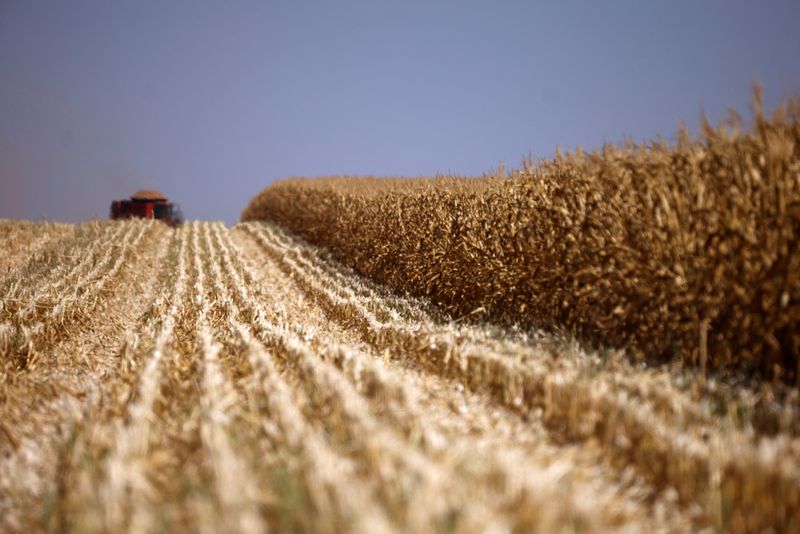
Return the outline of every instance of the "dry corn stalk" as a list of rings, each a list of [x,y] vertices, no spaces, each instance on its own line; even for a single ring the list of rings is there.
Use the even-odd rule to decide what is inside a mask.
[[[647,358],[662,360],[679,355],[687,362],[712,368],[759,369],[765,376],[780,375],[791,380],[800,364],[800,100],[790,98],[772,116],[765,116],[756,93],[754,124],[745,131],[735,118],[715,128],[704,123],[701,137],[693,141],[684,131],[674,147],[660,141],[646,145],[607,146],[593,153],[576,152],[518,170],[507,177],[408,179],[345,178],[285,180],[272,185],[254,198],[242,214],[242,220],[271,219],[330,252],[341,262],[400,293],[429,298],[456,317],[477,316],[501,322],[516,322],[547,329],[565,329],[590,342],[633,349]]]

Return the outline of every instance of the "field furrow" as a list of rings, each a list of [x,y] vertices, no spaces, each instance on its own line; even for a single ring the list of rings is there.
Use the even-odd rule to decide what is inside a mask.
[[[14,276],[5,280],[0,291],[0,323],[14,329],[13,321],[19,319],[25,310],[40,309],[44,311],[56,303],[46,301],[51,290],[80,269],[87,259],[103,249],[103,243],[110,244],[110,240],[114,233],[124,230],[121,226],[103,225],[96,223],[86,223],[77,227],[73,238],[56,242],[53,247],[43,252],[39,258],[21,268]]]
[[[185,223],[174,230],[158,223],[130,221],[88,225],[74,230],[20,229],[14,251],[36,250],[17,262],[3,284],[0,316],[0,531],[25,532],[46,530],[92,532],[424,532],[682,531],[706,529],[746,532],[768,529],[790,532],[800,525],[800,402],[796,389],[775,385],[755,389],[673,368],[648,368],[618,352],[589,350],[562,336],[480,323],[473,317],[450,319],[429,303],[391,294],[335,262],[325,253],[271,223],[246,223],[230,229],[219,223]],[[52,231],[65,240],[44,238]]]
[[[689,400],[689,394],[679,390],[673,378],[658,380],[653,371],[640,370],[615,357],[602,361],[598,354],[588,354],[566,343],[545,339],[532,346],[492,337],[492,332],[457,325],[399,319],[375,305],[365,305],[365,298],[354,298],[354,292],[331,289],[336,284],[307,261],[299,261],[298,245],[291,245],[275,226],[253,223],[243,226],[246,232],[310,298],[324,305],[329,316],[344,326],[358,329],[364,342],[400,361],[456,381],[468,389],[489,394],[500,404],[524,413],[543,411],[544,423],[568,440],[599,440],[610,458],[618,464],[632,466],[660,490],[676,491],[685,506],[700,505],[706,520],[725,526],[745,511],[747,504],[739,495],[726,493],[728,488],[780,486],[784,491],[765,515],[788,515],[796,522],[797,489],[799,440],[783,434],[776,438],[758,433],[758,411],[747,409],[755,403],[733,397],[727,407],[730,418],[710,417],[708,405]],[[796,428],[797,396],[793,395],[781,410],[786,427]]]
[[[214,530],[230,532],[262,532],[264,524],[258,512],[257,484],[251,476],[252,468],[243,463],[244,458],[234,451],[228,436],[231,426],[229,422],[238,400],[228,379],[221,371],[219,357],[222,347],[213,337],[208,317],[212,312],[212,305],[206,293],[206,274],[200,258],[200,248],[198,232],[195,226],[193,236],[195,270],[197,274],[195,289],[199,311],[197,318],[196,331],[200,338],[203,360],[202,383],[203,394],[201,401],[203,411],[200,430],[202,442],[213,471],[215,498],[219,511],[219,518],[210,522],[216,525]],[[214,256],[208,245],[208,227],[204,224],[203,233],[205,244],[203,257],[208,261]]]
[[[224,258],[223,262],[213,261],[213,270],[219,302],[223,305],[230,324],[246,348],[249,364],[258,379],[243,388],[253,404],[258,404],[258,397],[266,393],[268,412],[265,428],[270,440],[280,439],[274,446],[287,446],[298,453],[301,464],[305,464],[303,478],[305,492],[315,506],[328,511],[329,517],[333,516],[338,526],[363,532],[388,530],[388,520],[376,504],[369,481],[363,481],[354,475],[354,467],[351,461],[335,452],[321,430],[308,423],[300,409],[308,403],[303,390],[293,389],[278,369],[276,359],[265,345],[257,339],[255,332],[265,326],[271,333],[277,333],[264,319],[270,312],[257,308],[244,286],[237,284],[239,276],[231,267],[228,248],[224,247],[219,235],[219,227],[214,227],[214,242],[206,235],[211,258]],[[243,324],[236,318],[242,315],[241,305],[250,313],[250,325]],[[337,525],[314,522],[314,530],[333,530]],[[274,429],[280,429],[286,434],[284,443]],[[260,385],[263,391],[252,390]]]
[[[432,490],[423,500],[431,508],[430,502],[438,494],[452,497],[453,503],[445,501],[442,506],[452,514],[451,521],[486,529],[493,522],[509,521],[518,528],[546,527],[547,521],[541,524],[530,521],[541,516],[534,512],[557,498],[560,506],[549,505],[550,518],[582,525],[598,525],[615,522],[621,524],[644,513],[635,501],[653,497],[646,489],[634,488],[628,493],[611,489],[614,482],[608,481],[603,488],[604,474],[597,469],[588,476],[602,490],[597,492],[582,484],[578,466],[570,462],[559,464],[560,476],[550,478],[553,455],[543,448],[532,447],[526,450],[514,450],[515,442],[490,443],[491,427],[486,427],[487,420],[500,418],[508,433],[516,436],[517,442],[547,440],[543,435],[532,436],[530,430],[537,423],[521,420],[518,415],[493,407],[480,397],[465,403],[462,387],[450,384],[433,391],[435,381],[401,366],[382,366],[382,351],[371,356],[335,342],[336,333],[342,331],[339,325],[310,317],[315,295],[286,294],[298,277],[291,279],[274,264],[268,277],[261,280],[261,285],[278,288],[285,294],[282,318],[290,325],[314,325],[314,329],[300,330],[294,335],[309,337],[312,343],[317,338],[319,357],[338,366],[356,387],[376,399],[367,402],[380,417],[382,426],[403,429],[404,437],[391,436],[408,451],[418,447],[429,454],[422,454],[427,466],[444,466],[442,488]],[[552,486],[539,485],[532,491],[529,478],[518,480],[516,493],[471,499],[464,493],[467,488],[484,486],[490,479],[517,480],[515,472],[507,469],[513,465],[524,465],[532,479],[552,479]],[[299,362],[300,372],[310,376],[300,376],[301,383],[318,383],[313,392],[331,395],[344,388],[337,376],[315,378],[312,374],[323,375],[322,366],[297,347],[301,344],[296,341],[288,347],[295,350],[291,360]],[[512,501],[531,514],[516,518],[522,524],[515,524],[506,512],[502,521],[488,511],[479,522],[476,507],[471,510],[473,517],[459,517],[454,511],[453,502],[473,501],[479,503],[497,499],[491,506],[504,511]],[[458,480],[457,470],[484,456],[491,445],[507,448],[509,457],[517,455],[515,462],[504,463],[493,458],[478,467],[470,467],[481,480]],[[455,413],[474,424],[446,424]],[[594,493],[592,510],[584,509],[579,505]],[[592,451],[584,450],[579,453],[597,463],[598,457]],[[354,434],[379,436],[379,432],[355,429]],[[330,397],[317,400],[317,407],[332,405]],[[412,399],[424,399],[425,411],[415,407]],[[363,379],[364,374],[372,374],[372,382],[365,386]],[[477,429],[486,434],[476,441],[474,433]],[[343,438],[348,444],[359,438],[347,435]],[[340,418],[348,418],[348,412],[342,408]],[[359,419],[350,414],[350,426]],[[347,429],[349,425],[335,424],[337,428]],[[354,411],[357,405],[352,401],[349,408]],[[319,307],[316,315],[324,315]],[[261,259],[259,264],[272,263]],[[422,391],[413,384],[423,385]],[[381,377],[381,383],[376,383],[376,377]],[[345,405],[340,399],[335,405]],[[564,487],[573,487],[566,493]]]
[[[170,278],[171,287],[164,287],[151,310],[153,315],[143,328],[144,343],[153,344],[138,365],[138,373],[132,377],[131,394],[120,396],[122,416],[101,421],[98,434],[108,436],[106,444],[110,452],[98,462],[92,475],[100,489],[96,494],[83,496],[78,513],[78,524],[88,525],[93,529],[119,530],[130,524],[135,529],[152,529],[155,521],[151,508],[152,484],[147,478],[148,458],[158,419],[155,408],[157,399],[161,394],[161,385],[166,365],[164,360],[174,357],[172,338],[181,313],[188,302],[188,235],[184,228],[178,237],[179,247],[177,251],[176,274]]]
[[[35,263],[39,261],[42,252],[57,242],[68,238],[74,235],[75,229],[74,225],[54,223],[37,223],[8,220],[0,220],[0,242],[4,243],[4,254],[0,261],[0,285],[8,278],[16,278],[27,263]]]
[[[170,236],[161,227],[153,227],[136,251],[128,257],[128,264],[121,268],[113,288],[103,293],[103,298],[93,303],[93,310],[79,326],[46,348],[42,348],[24,369],[7,368],[0,379],[0,418],[8,430],[6,442],[0,441],[3,460],[0,464],[0,501],[6,528],[25,518],[53,528],[60,528],[66,523],[68,514],[64,501],[58,499],[70,479],[70,469],[80,436],[92,418],[121,381],[127,347],[132,333],[155,293],[158,280],[158,272],[153,266],[161,262],[168,250]]]

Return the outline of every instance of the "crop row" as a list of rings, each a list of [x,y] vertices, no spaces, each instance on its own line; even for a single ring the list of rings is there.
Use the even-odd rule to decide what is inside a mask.
[[[176,275],[171,289],[159,295],[151,308],[157,314],[145,327],[142,336],[154,340],[154,344],[139,372],[134,400],[128,405],[126,423],[117,425],[110,431],[115,435],[111,452],[104,461],[103,470],[104,477],[98,485],[102,488],[98,494],[101,516],[83,519],[95,528],[118,529],[130,524],[134,530],[152,528],[153,519],[147,497],[149,487],[142,472],[150,445],[155,419],[154,407],[158,396],[164,365],[163,361],[170,353],[175,326],[188,300],[188,253],[186,229],[181,229]]]
[[[87,252],[84,259],[63,275],[39,286],[32,294],[29,301],[12,312],[10,307],[5,307],[8,319],[0,330],[6,332],[6,354],[16,354],[20,367],[25,367],[42,347],[51,347],[58,339],[62,339],[93,316],[94,311],[115,288],[113,283],[127,267],[132,258],[155,233],[156,226],[144,223],[118,226],[108,237],[108,241],[99,239]]]
[[[387,351],[395,358],[415,363],[421,368],[455,380],[474,391],[490,393],[499,403],[520,411],[542,410],[547,424],[573,439],[595,438],[604,444],[611,457],[635,466],[659,488],[674,487],[685,501],[702,502],[706,516],[721,526],[729,526],[745,515],[756,525],[768,525],[777,518],[782,523],[796,524],[800,490],[797,463],[800,441],[787,435],[752,437],[752,424],[719,425],[724,421],[696,403],[668,377],[637,370],[622,360],[604,363],[594,356],[568,350],[537,354],[521,344],[498,349],[498,344],[487,344],[474,329],[403,320],[381,313],[375,297],[371,305],[341,288],[334,290],[336,282],[319,268],[309,268],[308,260],[300,261],[298,251],[289,247],[276,227],[248,224],[244,228],[276,263],[341,323],[358,327],[367,341],[379,352]],[[781,487],[780,496],[762,491],[769,487]]]
[[[0,260],[0,282],[16,277],[26,264],[37,260],[40,254],[55,243],[68,238],[76,233],[74,225],[55,223],[36,223],[28,221],[0,220],[0,242],[4,243],[4,255]]]
[[[35,259],[19,269],[15,277],[5,280],[0,297],[0,317],[4,320],[17,313],[24,307],[35,307],[36,302],[43,299],[46,294],[46,288],[79,269],[81,264],[86,264],[94,255],[106,250],[113,242],[113,238],[125,229],[123,225],[101,224],[94,222],[76,226],[75,234],[70,238],[57,242],[44,257]]]
[[[0,527],[23,528],[34,525],[53,530],[165,530],[373,532],[605,530],[609,529],[682,530],[710,525],[729,530],[792,529],[797,525],[800,449],[796,428],[798,400],[716,383],[681,382],[681,372],[633,366],[622,354],[586,352],[572,342],[531,330],[511,330],[447,320],[424,302],[389,294],[275,224],[247,223],[230,230],[220,224],[188,223],[173,231],[157,224],[131,222],[95,227],[94,239],[74,240],[61,251],[68,266],[51,273],[31,265],[35,284],[4,287],[10,303],[0,327],[0,341],[15,345],[21,327],[35,332],[36,354],[48,362],[1,375],[0,440],[9,435],[0,463]],[[142,301],[126,315],[107,312],[135,295]],[[48,304],[54,288],[66,297],[62,306]]]
[[[474,454],[473,445],[461,450],[457,442],[448,444],[445,452],[442,448],[441,438],[426,429],[432,426],[414,401],[420,394],[378,364],[375,358],[348,347],[330,344],[315,357],[298,348],[300,340],[286,340],[287,332],[273,332],[264,341],[269,345],[276,345],[282,354],[288,353],[300,368],[300,371],[322,373],[319,357],[338,368],[355,388],[380,400],[382,414],[394,412],[398,427],[404,429],[405,435],[421,438],[424,449],[447,465],[443,458],[451,457],[449,462],[470,450]],[[468,500],[476,503],[495,500],[496,509],[507,509],[509,501],[520,503],[520,515],[500,518],[491,514],[482,516],[477,509],[473,509],[474,516],[458,518],[473,528],[485,528],[493,521],[512,521],[510,526],[523,529],[546,528],[547,519],[578,524],[600,524],[599,511],[612,508],[610,502],[614,503],[617,510],[621,510],[620,501],[610,501],[606,508],[602,497],[593,494],[590,500],[560,495],[560,506],[554,506],[556,486],[538,485],[534,488],[531,483],[536,480],[547,480],[555,477],[554,472],[521,458],[511,461],[514,452],[509,452],[508,456],[494,454],[484,460],[483,466],[487,471],[481,475],[489,479],[505,480],[511,488],[507,494],[493,495]],[[333,401],[330,396],[345,386],[337,374],[329,369],[330,377],[313,389],[313,395],[322,396],[319,406],[329,406]],[[461,489],[446,484],[445,494],[451,495],[456,502],[464,502]],[[362,418],[351,416],[348,420],[348,408],[341,408],[345,412],[339,415],[349,424],[336,425],[346,428]],[[303,286],[309,279],[295,272],[291,279]],[[430,508],[437,491],[431,491],[425,499],[426,506]],[[366,430],[346,435],[341,439],[353,439],[360,434],[369,435],[370,431]],[[593,511],[582,509],[581,502],[592,502]],[[425,470],[433,470],[431,460],[425,460]],[[518,479],[513,466],[527,475]],[[351,410],[356,410],[357,402],[355,398],[349,405]],[[392,346],[387,349],[395,356],[398,347]],[[348,406],[342,399],[334,404]],[[310,300],[319,301],[317,292]],[[538,517],[544,524],[535,522]],[[285,250],[278,257],[285,257]]]

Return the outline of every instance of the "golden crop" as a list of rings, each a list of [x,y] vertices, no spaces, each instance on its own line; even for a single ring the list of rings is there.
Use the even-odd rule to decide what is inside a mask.
[[[797,239],[800,221],[799,102],[793,99],[769,118],[758,110],[752,127],[743,131],[735,120],[674,144],[630,145],[558,157],[503,176],[475,178],[293,180],[274,185],[252,201],[243,218],[273,218],[226,227],[219,223],[190,222],[174,229],[154,221],[93,221],[75,225],[0,220],[0,527],[1,531],[440,532],[668,531],[793,532],[800,530],[800,388],[749,370],[791,378],[797,373],[800,293]],[[642,365],[628,350],[656,361],[680,355],[668,365]]]
[[[246,223],[229,230],[219,223],[187,223],[175,230],[151,220],[80,224],[31,255],[15,253],[28,245],[21,239],[9,244],[11,275],[0,279],[0,530],[299,532],[549,532],[567,530],[688,531],[711,527],[726,531],[795,531],[800,523],[800,401],[797,388],[777,383],[755,389],[711,377],[703,382],[672,366],[641,367],[619,352],[588,350],[567,339],[550,334],[444,320],[427,302],[389,294],[274,223]]]
[[[534,164],[509,174],[476,178],[387,179],[365,178],[292,179],[275,183],[256,196],[242,214],[242,221],[270,219],[328,250],[341,262],[399,293],[429,298],[457,318],[474,317],[573,332],[582,340],[606,346],[630,348],[643,358],[662,361],[675,356],[700,367],[757,369],[767,376],[798,377],[800,354],[800,101],[792,97],[770,116],[765,115],[756,92],[754,124],[745,129],[736,115],[715,128],[704,122],[699,139],[691,139],[683,130],[677,142],[628,143],[588,153],[577,151]]]

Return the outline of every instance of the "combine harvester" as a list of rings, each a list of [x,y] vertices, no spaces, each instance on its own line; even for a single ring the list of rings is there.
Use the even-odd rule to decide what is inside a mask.
[[[183,223],[183,215],[178,204],[171,202],[160,192],[150,189],[145,189],[137,192],[128,200],[116,200],[111,203],[110,218],[114,220],[134,218],[141,218],[158,219],[173,227]]]

